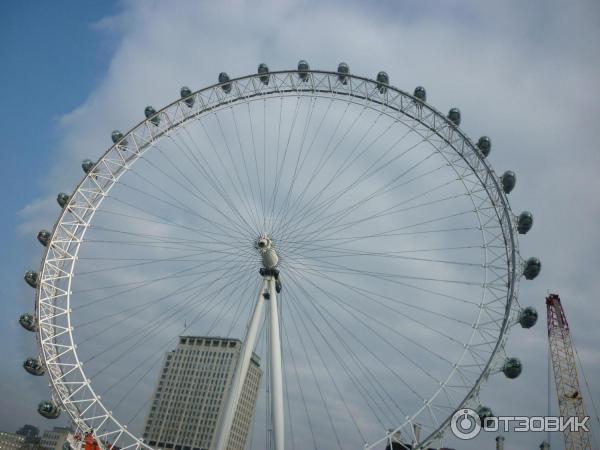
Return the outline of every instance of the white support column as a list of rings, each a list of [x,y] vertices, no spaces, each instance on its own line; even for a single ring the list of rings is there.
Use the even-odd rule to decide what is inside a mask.
[[[274,447],[275,450],[284,450],[284,422],[283,389],[282,366],[281,343],[276,291],[275,286],[275,280],[272,276],[268,276],[268,285],[270,308],[270,353],[271,359],[270,363],[271,371],[270,377],[271,383],[271,417],[273,429]]]
[[[263,293],[269,290],[269,281],[265,278],[258,297],[250,322],[246,331],[246,335],[242,346],[229,392],[227,394],[227,398],[222,418],[220,422],[216,443],[214,450],[226,450],[235,413],[236,412],[243,385],[246,378],[252,354],[254,350],[260,322],[263,317],[264,301]]]

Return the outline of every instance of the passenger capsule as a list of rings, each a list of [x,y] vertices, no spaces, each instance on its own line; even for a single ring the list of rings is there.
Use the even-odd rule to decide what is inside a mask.
[[[37,272],[31,271],[29,271],[25,273],[24,279],[27,283],[29,285],[34,288],[38,288],[38,279],[39,277]]]
[[[20,316],[19,321],[19,323],[25,330],[33,332],[37,330],[36,321],[33,315],[29,313],[25,313]]]
[[[461,114],[459,109],[457,108],[453,108],[451,109],[450,109],[447,116],[450,121],[456,126],[458,127],[460,125],[461,121]]]
[[[259,80],[265,85],[268,85],[270,80],[269,69],[267,65],[268,64],[262,63],[258,65],[258,74],[260,74]]]
[[[42,401],[38,406],[38,413],[44,417],[50,419],[57,419],[60,415],[60,411],[59,407],[50,401]]]
[[[275,287],[276,291],[278,294],[280,293],[282,289],[282,285],[280,280],[278,278],[275,283]]]
[[[153,125],[158,126],[160,122],[160,118],[155,109],[151,106],[147,106],[144,111],[145,115],[146,118],[150,120],[150,121]]]
[[[510,193],[514,188],[516,184],[516,174],[511,171],[507,171],[502,175],[501,180],[503,190],[506,194]]]
[[[69,195],[63,192],[60,192],[57,197],[57,201],[61,208],[64,208],[67,204],[69,201]]]
[[[387,91],[387,87],[389,84],[389,78],[388,74],[384,71],[380,71],[377,75],[376,79],[378,83],[378,88],[381,94],[383,94]]]
[[[115,144],[118,144],[119,147],[126,147],[127,145],[127,141],[128,140],[124,139],[124,136],[122,132],[118,130],[114,130],[111,135],[112,142]]]
[[[522,365],[521,361],[517,358],[507,358],[504,363],[502,370],[505,376],[510,379],[515,379],[521,374],[522,370]]]
[[[92,161],[88,159],[87,159],[82,162],[82,168],[85,173],[88,174],[92,171],[95,165],[96,164]]]
[[[190,88],[186,86],[183,86],[180,90],[180,95],[184,102],[189,108],[193,107],[195,100],[193,96],[192,97],[192,92]]]
[[[483,425],[484,427],[485,421],[488,418],[493,417],[493,413],[491,409],[490,408],[486,406],[480,405],[477,409],[477,413],[480,419],[482,427]]]
[[[490,138],[486,136],[483,136],[479,138],[477,145],[478,148],[484,157],[486,157],[490,154],[491,150],[491,142]]]
[[[532,280],[538,276],[541,270],[541,261],[535,257],[530,257],[525,263],[525,268],[524,266],[523,274],[527,280]]]
[[[349,73],[349,66],[345,62],[341,62],[338,66],[337,73],[338,71],[338,79],[342,84],[346,85],[347,83],[347,76]]]
[[[231,92],[231,83],[227,83],[231,80],[230,79],[227,73],[223,72],[221,72],[218,77],[218,82],[222,84],[222,88],[225,93],[227,94]]]
[[[43,366],[39,361],[38,359],[33,358],[29,358],[24,361],[23,366],[26,371],[32,375],[36,376],[40,376],[44,374],[45,370]]]
[[[526,329],[533,327],[536,323],[538,319],[538,312],[534,307],[528,306],[520,311],[518,320],[521,326]]]
[[[45,230],[42,230],[38,232],[37,237],[38,241],[45,247],[47,247],[50,241],[51,235],[49,231]]]
[[[299,78],[304,82],[308,81],[310,75],[308,72],[310,69],[308,62],[304,60],[300,60],[297,67],[298,69],[299,74]]]
[[[420,86],[419,86],[415,88],[413,96],[419,100],[423,102],[426,102],[426,91],[424,87]]]
[[[517,229],[520,234],[525,234],[532,228],[533,222],[533,216],[531,212],[527,211],[523,211],[518,217],[517,224]]]

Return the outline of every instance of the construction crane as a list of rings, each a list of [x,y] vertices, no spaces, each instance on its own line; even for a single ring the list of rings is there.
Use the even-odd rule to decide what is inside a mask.
[[[548,331],[550,351],[560,414],[564,418],[575,417],[581,422],[587,416],[579,384],[574,349],[568,323],[559,296],[555,294],[549,294],[546,298]],[[566,427],[563,432],[566,450],[592,450],[591,433],[580,428],[576,431]]]

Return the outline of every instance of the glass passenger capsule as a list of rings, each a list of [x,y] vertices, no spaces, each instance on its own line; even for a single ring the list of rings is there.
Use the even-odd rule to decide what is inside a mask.
[[[259,79],[264,85],[268,85],[270,78],[268,65],[264,63],[260,63],[258,67],[257,71],[260,75]]]
[[[477,146],[480,151],[484,157],[486,157],[490,154],[491,150],[491,140],[490,138],[486,136],[481,136],[477,142]]]
[[[82,165],[81,165],[84,172],[84,173],[89,174],[93,169],[95,165],[96,164],[92,161],[88,159],[85,159],[82,163]]]
[[[37,238],[40,243],[45,247],[47,247],[50,241],[51,235],[49,231],[45,230],[40,230],[37,235]]]
[[[160,118],[155,109],[151,106],[147,106],[144,111],[145,115],[146,118],[150,120],[150,121],[153,125],[158,126],[160,122]]]
[[[25,330],[33,332],[37,330],[36,322],[34,316],[29,313],[25,313],[20,316],[19,321],[19,323]]]
[[[426,91],[424,87],[420,86],[419,86],[415,88],[413,95],[414,97],[423,102],[426,102]]]
[[[338,71],[338,79],[342,84],[346,85],[347,83],[347,76],[349,73],[349,67],[347,63],[343,62],[341,62],[338,66],[337,73]]]
[[[450,109],[447,116],[450,121],[456,126],[460,126],[461,120],[461,113],[459,109],[457,108],[454,108]]]
[[[63,192],[60,192],[57,197],[57,201],[60,207],[63,208],[66,206],[69,201],[69,195]]]
[[[50,419],[57,419],[60,415],[60,411],[59,407],[50,401],[41,401],[38,406],[38,413],[44,417]]]
[[[127,145],[127,141],[128,140],[124,139],[124,136],[122,132],[118,130],[114,130],[111,134],[111,138],[113,143],[119,145],[119,147],[126,147]]]
[[[24,361],[23,366],[26,371],[32,375],[36,376],[40,376],[44,374],[45,370],[43,366],[39,361],[38,359],[34,358],[29,358]]]
[[[38,281],[39,277],[37,272],[31,271],[27,271],[24,277],[24,279],[28,285],[34,288],[38,288]]]
[[[189,108],[193,107],[195,100],[193,96],[192,97],[192,92],[190,88],[186,86],[183,86],[180,90],[180,95],[184,102]]]
[[[304,60],[300,60],[298,63],[297,68],[299,73],[299,77],[301,81],[305,82],[309,80],[310,75],[308,72],[310,69],[308,62]]]
[[[510,171],[506,171],[501,177],[501,181],[503,189],[503,191],[507,194],[511,192],[514,188],[516,184],[516,175],[514,172]]]
[[[532,306],[528,306],[520,311],[518,320],[521,326],[526,329],[533,327],[536,323],[538,319],[538,313],[536,309]]]
[[[221,72],[218,77],[218,82],[222,84],[222,88],[225,93],[230,93],[232,88],[231,83],[227,83],[231,80],[227,73],[223,72]]]
[[[522,365],[521,361],[517,358],[512,357],[506,359],[503,366],[502,370],[506,377],[510,379],[517,378],[521,374],[522,370]]]
[[[517,229],[520,234],[525,234],[532,228],[533,222],[533,216],[531,212],[527,211],[523,211],[518,217],[517,222]]]
[[[387,87],[389,84],[389,78],[388,74],[384,71],[380,71],[377,75],[376,77],[378,88],[381,94],[383,94],[387,91]]]
[[[525,268],[524,266],[523,274],[527,280],[532,280],[538,276],[541,270],[541,261],[535,257],[530,257],[525,263]]]
[[[477,409],[477,413],[480,419],[482,427],[484,424],[486,419],[494,416],[493,415],[492,409],[486,406],[480,405]]]

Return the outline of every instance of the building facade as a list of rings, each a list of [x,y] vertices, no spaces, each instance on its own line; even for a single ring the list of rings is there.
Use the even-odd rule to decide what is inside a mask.
[[[38,428],[34,426],[29,424],[24,424],[20,429],[16,431],[16,435],[17,434],[24,436],[25,438],[34,439],[39,437],[39,430]]]
[[[21,450],[40,450],[40,430],[32,425],[26,424],[17,430],[17,433],[25,438],[25,441],[21,445]]]
[[[8,432],[0,431],[0,450],[20,450],[23,445],[24,445],[25,441],[25,436],[19,434]]]
[[[40,446],[40,440],[39,429],[31,424],[26,424],[19,429],[15,433],[24,437],[24,442],[21,446],[21,450],[39,450]]]
[[[181,336],[176,348],[165,356],[146,422],[144,440],[152,447],[169,450],[210,450],[215,443],[216,433],[223,410],[226,394],[229,390],[241,348],[241,342],[235,339],[211,337]],[[259,358],[254,354],[243,386],[239,404],[235,414],[227,450],[244,450],[253,419],[262,372]]]
[[[41,439],[40,446],[41,450],[62,450],[64,444],[68,437],[69,433],[73,433],[71,429],[66,427],[55,427],[51,430],[47,430],[43,432]]]

